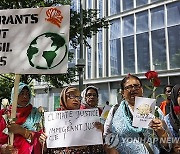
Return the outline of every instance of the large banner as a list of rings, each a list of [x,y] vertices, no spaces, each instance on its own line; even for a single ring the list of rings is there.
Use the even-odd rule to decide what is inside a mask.
[[[63,111],[45,112],[45,131],[48,137],[47,140],[47,148],[66,147],[75,146],[88,145],[103,144],[102,136],[102,132],[94,127],[95,122],[100,120],[99,117],[99,110],[97,109],[86,109],[82,110],[71,110]]]
[[[28,74],[43,74],[66,73],[67,69],[68,57],[69,31],[70,21],[70,6],[60,6],[56,7],[32,8],[20,9],[0,10],[0,73],[5,73]]]

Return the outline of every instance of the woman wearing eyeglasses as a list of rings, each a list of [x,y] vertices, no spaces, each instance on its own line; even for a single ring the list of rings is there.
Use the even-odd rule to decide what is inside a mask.
[[[132,126],[133,114],[134,110],[135,98],[136,96],[141,97],[143,96],[143,90],[141,80],[137,77],[133,75],[128,75],[122,80],[121,85],[121,91],[123,98],[123,99],[119,106],[115,112],[113,108],[110,110],[109,114],[105,123],[104,130],[105,142],[109,148],[115,148],[119,153],[138,154],[159,154],[160,152],[160,146],[169,148],[169,145],[165,143],[161,143],[157,140],[161,138],[165,140],[165,142],[168,136],[168,135],[163,127],[162,121],[159,119],[153,119],[150,124],[151,129],[146,129]],[[151,143],[146,142],[142,142],[137,139],[147,139]],[[158,110],[161,119],[163,118],[163,114],[159,108]],[[151,142],[153,141],[153,137],[155,138],[157,139],[155,142]],[[153,136],[153,129],[155,133],[154,136]]]
[[[56,110],[60,111],[71,110],[75,110],[80,109],[80,91],[76,88],[72,86],[69,86],[65,88],[61,91],[60,98],[60,108]],[[85,150],[86,152],[86,147],[66,147],[62,148],[56,148],[50,149],[52,148],[46,149],[45,148],[45,153],[48,154],[73,154],[79,154],[84,152]],[[47,137],[46,134],[42,134],[39,139],[40,143],[43,144],[44,144]]]
[[[81,94],[82,98],[81,102],[81,106],[80,109],[85,109],[98,108],[99,112],[99,116],[101,115],[102,111],[103,110],[98,107],[98,89],[94,86],[89,86],[83,90]],[[90,149],[90,150],[92,154],[105,154],[103,145],[91,145],[87,147]],[[99,129],[103,132],[103,124],[99,123],[101,122],[96,122],[95,125],[96,128]]]
[[[81,94],[82,97],[81,106],[80,108],[83,109],[97,108],[96,107],[100,110],[99,111],[99,115],[101,115],[102,111],[100,108],[98,108],[98,89],[94,86],[89,86],[83,90]]]

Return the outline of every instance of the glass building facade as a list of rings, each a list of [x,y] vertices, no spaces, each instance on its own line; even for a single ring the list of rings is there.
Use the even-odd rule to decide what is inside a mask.
[[[84,48],[86,64],[84,78],[84,84],[87,85],[92,84],[103,90],[107,90],[110,103],[113,93],[115,96],[119,88],[121,79],[129,73],[138,75],[145,82],[144,73],[150,70],[156,70],[163,79],[162,87],[167,84],[176,84],[173,79],[180,75],[180,1],[176,0],[168,0],[164,1],[160,0],[83,0],[83,7],[87,9],[92,8],[100,10],[99,17],[104,17],[108,19],[110,23],[109,29],[103,29],[94,37],[88,41],[94,46],[90,49]],[[103,85],[109,88],[103,89]],[[79,4],[77,0],[76,1],[76,6]],[[103,102],[107,101],[102,98]]]
[[[165,85],[170,84],[174,85],[174,84],[180,83],[180,0],[105,0],[82,0],[84,9],[89,9],[91,8],[99,10],[99,17],[104,17],[108,19],[110,23],[109,29],[101,29],[98,34],[87,40],[92,48],[84,47],[84,58],[86,63],[84,71],[84,83],[85,87],[88,85],[93,85],[99,88],[99,105],[103,106],[106,101],[109,101],[111,105],[117,103],[120,99],[120,82],[128,73],[134,74],[141,78],[144,85],[149,83],[148,82],[145,77],[144,73],[150,70],[155,70],[158,72],[161,82],[161,86],[158,90],[161,94]],[[80,0],[72,0],[72,4],[71,8],[79,12]],[[79,47],[75,50],[71,51],[75,53],[74,62],[76,62],[79,57]],[[144,86],[145,95],[147,92]]]

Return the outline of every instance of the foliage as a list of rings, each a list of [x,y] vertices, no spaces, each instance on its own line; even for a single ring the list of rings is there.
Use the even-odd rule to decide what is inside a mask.
[[[102,28],[107,28],[109,24],[109,22],[104,18],[98,18],[97,16],[99,12],[97,11],[99,10],[88,9],[90,10],[83,10],[83,42],[85,45],[90,47],[88,43],[87,42],[87,38],[90,38],[95,34]],[[65,4],[71,5],[71,0],[46,0],[48,1],[40,0],[2,0],[4,1],[0,1],[0,8],[3,9],[10,9],[27,8],[48,7],[58,5],[56,4],[67,5]],[[68,68],[68,73],[66,74],[45,75],[38,75],[34,74],[34,75],[30,74],[32,75],[25,74],[27,75],[22,75],[21,80],[22,81],[28,84],[29,83],[34,79],[38,81],[44,80],[45,81],[51,84],[56,87],[62,87],[63,84],[66,83],[68,84],[74,81],[76,81],[75,76],[77,70],[74,66],[74,68]],[[71,9],[70,26],[70,43],[73,48],[77,48],[80,43],[80,17],[80,13],[76,12]],[[3,84],[0,86],[4,88],[3,83],[7,85],[5,87],[12,87],[11,86],[11,84],[8,86],[8,81],[4,81],[0,84]],[[69,53],[69,61],[71,61],[74,57],[73,53]],[[5,97],[5,94],[0,95],[1,96]],[[4,91],[3,89],[2,92]]]
[[[0,74],[0,101],[1,103],[2,99],[7,98],[9,101],[10,99],[11,87],[12,89],[14,82],[14,75],[12,74]]]

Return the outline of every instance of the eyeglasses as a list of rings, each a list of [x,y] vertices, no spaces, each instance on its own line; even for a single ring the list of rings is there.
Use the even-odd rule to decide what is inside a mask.
[[[86,94],[86,97],[90,98],[91,97],[97,97],[97,94],[93,93],[90,93]]]
[[[140,89],[141,85],[139,84],[132,84],[134,85],[129,85],[125,87],[124,88],[124,89],[129,91],[133,89],[138,90]]]
[[[168,90],[165,92],[170,93],[171,93],[171,90]]]
[[[74,99],[81,100],[81,96],[77,96],[72,94],[67,94],[67,97],[71,99]]]

